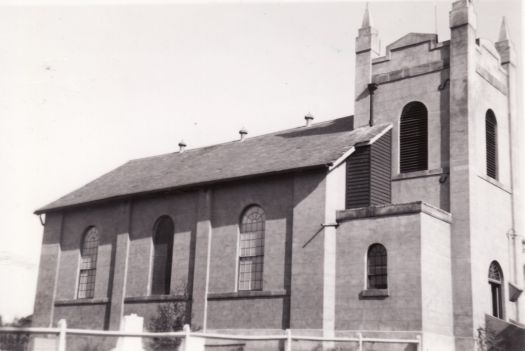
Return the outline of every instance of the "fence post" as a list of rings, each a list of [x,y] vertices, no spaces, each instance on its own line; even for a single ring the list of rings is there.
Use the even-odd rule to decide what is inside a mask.
[[[291,331],[290,329],[286,329],[286,340],[285,351],[292,351],[292,336]]]
[[[191,329],[189,324],[185,324],[183,327],[183,330],[185,334],[184,337],[184,346],[185,346],[183,351],[191,351],[189,346],[190,342]]]
[[[416,338],[418,341],[418,343],[416,349],[417,351],[421,351],[423,350],[422,345],[422,339],[421,335],[417,335]]]
[[[359,351],[363,351],[363,342],[362,333],[358,333],[358,349]]]
[[[60,319],[58,322],[59,331],[57,347],[57,351],[66,351],[66,333],[67,323],[65,319]]]

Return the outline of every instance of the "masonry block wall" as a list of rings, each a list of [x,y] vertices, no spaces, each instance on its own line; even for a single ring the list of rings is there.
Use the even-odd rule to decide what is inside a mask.
[[[290,263],[287,259],[287,242],[291,242],[293,215],[293,190],[294,178],[291,176],[261,179],[246,183],[232,184],[214,188],[212,198],[212,242],[210,254],[210,269],[208,307],[208,328],[243,328],[247,326],[255,328],[271,328],[280,329],[285,328],[289,318]],[[237,294],[238,268],[238,253],[239,222],[244,209],[253,204],[263,207],[266,216],[263,282],[265,294],[258,296],[243,296]]]
[[[160,305],[177,301],[187,306],[186,320],[208,331],[225,330],[234,333],[267,333],[290,328],[305,334],[355,336],[355,330],[375,330],[374,336],[413,336],[423,332],[426,350],[474,350],[476,330],[485,325],[486,315],[492,314],[492,297],[487,273],[492,260],[500,264],[503,275],[504,320],[522,320],[523,301],[509,302],[509,283],[523,288],[519,225],[514,204],[517,177],[512,168],[513,127],[517,122],[512,97],[513,71],[508,38],[502,37],[495,45],[477,38],[474,5],[470,0],[455,1],[450,16],[451,41],[439,42],[434,34],[410,33],[387,46],[385,56],[378,57],[378,33],[371,25],[368,9],[356,42],[356,134],[370,132],[370,99],[368,83],[378,84],[373,97],[374,121],[384,132],[365,142],[353,144],[356,149],[380,140],[391,144],[391,184],[390,203],[344,210],[353,184],[351,150],[320,168],[297,169],[276,175],[260,174],[185,188],[51,211],[46,216],[34,317],[34,326],[51,326],[64,317],[72,328],[119,329],[123,314],[136,313],[148,320],[155,316]],[[239,291],[239,224],[243,210],[252,204],[263,207],[265,214],[263,289],[259,291]],[[428,112],[428,169],[402,173],[400,167],[400,118],[404,107],[413,100],[423,103]],[[169,295],[152,295],[151,280],[154,224],[163,214],[172,217],[174,224],[172,271]],[[81,240],[86,228],[96,225],[100,235],[94,298],[77,300]],[[377,242],[387,249],[388,289],[367,289],[367,249]],[[489,108],[497,118],[497,177],[487,177],[486,132],[485,117]],[[370,162],[370,156],[362,158],[363,163]],[[330,133],[335,123],[322,133]]]
[[[44,327],[49,327],[53,326],[54,303],[56,296],[56,285],[61,252],[60,243],[62,232],[62,223],[63,217],[61,213],[55,213],[47,216],[45,228],[44,226],[43,240],[39,265],[39,271],[37,285],[37,291],[35,299],[34,317],[33,324]]]
[[[42,296],[37,304],[54,308],[53,324],[65,317],[71,327],[88,327],[96,329],[119,328],[110,325],[111,313],[127,314],[136,312],[148,319],[155,315],[160,304],[175,301],[190,302],[194,281],[204,280],[208,273],[207,302],[207,328],[270,328],[281,329],[289,327],[293,315],[297,326],[311,327],[319,313],[323,313],[322,295],[319,291],[323,285],[323,255],[318,253],[324,246],[321,223],[325,222],[326,211],[323,204],[326,193],[324,185],[325,172],[310,172],[227,184],[209,188],[211,245],[209,255],[209,272],[194,269],[208,259],[208,251],[196,250],[197,218],[202,209],[198,191],[189,191],[135,200],[129,204],[128,218],[122,218],[123,203],[67,211],[62,215],[49,215],[45,239],[53,247],[51,260],[44,262],[41,268],[51,277],[57,271],[56,295]],[[244,208],[255,204],[262,206],[266,216],[264,270],[264,291],[244,294],[237,291],[239,221]],[[152,237],[155,222],[161,215],[168,215],[174,220],[175,226],[170,296],[151,296]],[[94,299],[86,300],[76,299],[82,235],[89,226],[96,226],[100,234]],[[127,277],[116,277],[114,264],[118,250],[117,241],[120,222],[129,222],[129,251],[125,258],[126,269],[118,273]],[[188,320],[194,319],[197,326],[202,326],[202,316],[196,315],[203,310],[203,301],[193,300]],[[124,306],[112,308],[114,291],[121,291]],[[292,312],[290,297],[293,288],[297,291],[298,304]],[[302,301],[312,299],[312,305],[319,305],[319,310],[305,309]],[[294,226],[305,235],[295,235],[296,242],[291,241]],[[48,291],[54,291],[54,278],[44,282],[49,285]],[[297,252],[295,256],[299,263],[292,264],[292,245]],[[335,206],[344,201],[344,194],[336,196]],[[294,285],[291,280],[293,266],[296,272]],[[344,173],[339,172],[339,181],[344,181]],[[123,282],[124,286],[112,285],[116,281]],[[312,289],[313,284],[317,284],[318,289]],[[294,222],[299,218],[301,223]]]
[[[448,182],[443,180],[448,173],[448,157],[449,153],[448,142],[449,134],[448,125],[449,67],[449,47],[447,42],[437,43],[437,35],[411,33],[386,47],[386,56],[376,58],[372,63],[373,72],[372,81],[379,84],[374,96],[374,119],[379,123],[392,123],[393,127],[392,150],[392,203],[401,203],[422,200],[439,208],[449,210],[448,187]],[[400,121],[402,111],[404,106],[413,101],[418,101],[424,104],[428,112],[428,170],[406,174],[400,173],[399,143]]]
[[[422,330],[424,339],[437,349],[453,349],[454,346],[450,257],[450,214],[423,203],[378,206],[366,211],[362,209],[339,211],[338,216],[340,225],[337,234],[337,279],[336,292],[337,300],[336,329],[339,335],[353,335],[352,330],[367,330],[392,332],[380,334],[394,337],[396,331],[402,332]],[[369,246],[380,242],[387,249],[388,292],[384,295],[367,296],[367,253]]]

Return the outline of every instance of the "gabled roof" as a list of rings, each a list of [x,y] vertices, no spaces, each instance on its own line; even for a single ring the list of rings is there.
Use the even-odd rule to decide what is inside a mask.
[[[243,141],[236,141],[157,156],[133,160],[98,178],[84,186],[35,211],[36,214],[43,213],[68,207],[128,197],[141,194],[192,187],[253,176],[273,174],[321,167],[328,168],[342,157],[347,157],[356,144],[371,142],[374,138],[389,129],[391,125],[379,125],[371,127],[363,127],[352,130],[353,116],[349,116],[315,124],[309,127],[301,127],[248,138]]]

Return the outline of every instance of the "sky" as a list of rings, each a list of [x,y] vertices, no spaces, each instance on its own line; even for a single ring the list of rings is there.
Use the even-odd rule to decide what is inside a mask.
[[[177,151],[179,141],[184,139],[190,148],[238,139],[238,129],[245,127],[251,136],[302,125],[304,114],[313,113],[316,122],[353,114],[354,88],[354,43],[366,3],[355,1],[238,1],[94,1],[78,0],[60,1],[0,0],[0,163],[4,171],[0,174],[0,211],[3,229],[0,233],[0,314],[7,320],[32,313],[43,228],[33,211],[131,159]],[[449,39],[448,16],[452,1],[383,2],[370,1],[370,6],[375,26],[379,31],[383,47],[409,32],[437,32],[441,41]],[[496,42],[502,17],[506,15],[511,37],[522,59],[520,0],[477,0],[479,36]]]

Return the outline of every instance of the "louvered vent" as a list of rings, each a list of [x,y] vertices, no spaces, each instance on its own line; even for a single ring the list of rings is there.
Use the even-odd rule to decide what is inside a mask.
[[[427,128],[427,109],[421,102],[411,102],[404,107],[401,118],[400,135],[400,169],[401,173],[425,170],[428,168],[427,153],[428,155]]]
[[[371,196],[370,201],[372,205],[384,204],[391,203],[391,139],[392,131],[390,130],[374,143],[371,146],[371,158],[370,156],[371,164],[370,174],[371,180]]]
[[[348,158],[346,164],[347,168],[346,191],[346,209],[352,208],[367,207],[373,205],[383,204],[391,202],[391,129],[371,145],[361,146],[357,147],[356,151]]]
[[[356,150],[349,158],[346,163],[347,167],[346,198],[346,209],[364,207],[370,206],[370,179],[370,146],[363,146],[356,149]]]
[[[487,175],[492,178],[497,179],[497,122],[494,114],[492,110],[488,110],[486,114],[486,155]]]

